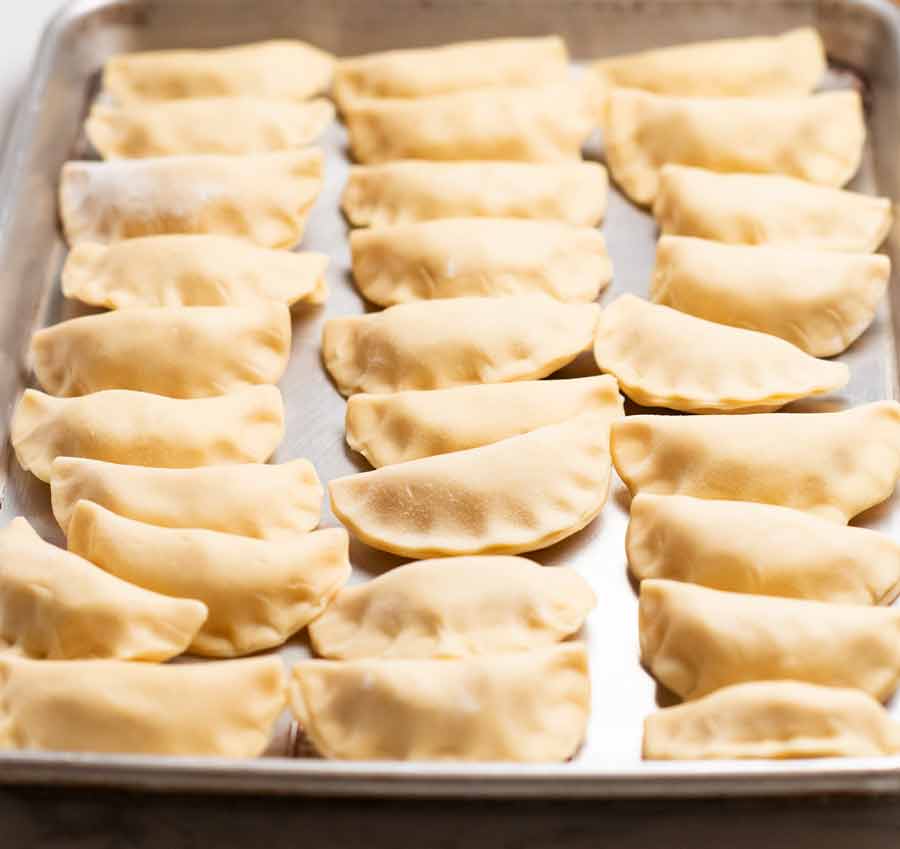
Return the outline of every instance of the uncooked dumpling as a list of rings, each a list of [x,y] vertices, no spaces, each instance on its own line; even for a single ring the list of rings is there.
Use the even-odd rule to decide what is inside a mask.
[[[592,302],[612,278],[612,267],[602,234],[594,228],[573,226],[560,222],[510,219],[453,218],[357,230],[350,235],[354,281],[363,295],[370,301],[383,307],[412,301],[477,296],[510,296],[540,293],[565,302]]]
[[[593,227],[602,221],[606,208],[608,183],[605,167],[594,162],[531,163],[527,162],[449,162],[400,161],[368,166],[352,166],[342,198],[342,209],[354,226],[381,226],[437,219],[463,217],[559,220],[578,226]]]
[[[778,337],[710,322],[625,294],[601,312],[593,353],[600,370],[615,375],[624,393],[638,404],[692,412],[773,410],[797,398],[824,394],[844,386],[850,380],[847,365],[813,358]]]
[[[165,528],[121,517],[89,501],[79,501],[72,512],[68,528],[68,548],[112,574],[134,584],[169,596],[197,598],[206,604],[210,614],[189,647],[192,653],[214,657],[235,657],[280,645],[319,614],[350,575],[347,534],[343,529],[331,528],[274,540],[261,540],[201,529]]]
[[[157,665],[110,660],[38,661],[0,657],[0,749],[36,750],[246,758],[258,756],[268,747],[274,723],[286,703],[283,667],[277,656],[256,659],[181,665]]]
[[[68,254],[62,273],[62,294],[90,304],[114,309],[161,306],[243,306],[262,300],[276,300],[290,305],[296,302],[323,303],[327,295],[325,273],[329,260],[326,254],[310,252],[294,252],[261,248],[243,239],[208,235],[167,235],[129,239],[105,245],[93,242],[79,242]]]
[[[763,502],[807,511],[841,524],[890,496],[900,475],[900,403],[883,401],[839,412],[687,417],[663,416],[632,416],[612,424],[611,450],[616,469],[632,493],[679,494],[703,498]]]
[[[609,417],[602,413],[584,413],[576,418],[481,447],[398,464],[333,480],[329,485],[332,510],[354,535],[375,548],[410,557],[424,557],[471,554],[512,554],[544,548],[581,530],[597,516],[606,501],[609,485]]]
[[[331,319],[325,323],[322,345],[324,363],[342,394],[390,392],[412,389],[434,389],[477,383],[494,383],[543,378],[568,364],[592,343],[600,309],[595,304],[563,304],[540,294],[505,298],[458,298],[399,305],[377,313]]]
[[[79,457],[136,465],[176,468],[249,462],[265,462],[274,453],[284,434],[284,412],[281,394],[277,387],[265,385],[253,387],[223,396],[200,399],[178,399],[127,390],[110,390],[74,398],[58,398],[27,388],[13,414],[10,438],[20,465],[45,482],[50,482],[52,461],[58,456]]]
[[[837,252],[775,245],[743,246],[685,237],[663,236],[657,244],[656,263],[650,291],[651,300],[700,318],[778,336],[814,356],[831,356],[842,352],[859,337],[870,324],[887,285],[891,264],[887,256]]]
[[[0,532],[0,647],[37,659],[108,658],[136,661],[164,661],[185,651],[206,618],[208,609],[201,602],[184,598],[172,598],[142,589],[108,574],[83,559],[42,540],[25,519],[19,516]]]
[[[332,659],[353,659],[371,657],[408,658],[449,658],[524,651],[553,644],[578,631],[596,601],[589,584],[569,567],[545,567],[523,558],[499,557],[444,558],[408,564],[390,571],[372,581],[341,589],[323,614],[309,626],[310,639],[317,654]]]
[[[724,174],[676,165],[666,165],[661,169],[659,190],[653,208],[653,213],[663,234],[693,236],[728,243],[777,244],[853,252],[873,252],[883,242],[891,226],[891,200],[812,184],[792,177],[754,174]]]
[[[289,539],[316,528],[320,518],[323,490],[312,464],[303,458],[279,464],[249,463],[176,469],[128,465],[81,458],[57,457],[52,463],[50,480],[53,512],[64,533],[68,528],[72,512],[78,500],[92,501],[119,515],[151,524],[175,528],[201,528],[269,540]]]
[[[375,467],[486,445],[548,425],[562,422],[584,412],[595,411],[603,414],[609,423],[623,416],[623,404],[615,378],[606,375],[593,377],[477,385],[438,390],[400,392],[377,395],[360,393],[349,397],[346,410],[346,438],[350,447],[359,452]]]
[[[668,97],[630,89],[614,89],[608,97],[604,127],[604,144],[611,175],[636,203],[651,204],[657,194],[660,168],[669,163],[705,168],[718,172],[741,172],[786,175],[830,187],[841,187],[857,172],[865,139],[865,127],[860,96],[856,91],[835,91],[804,98],[714,98]]]
[[[678,580],[728,591],[856,604],[891,604],[900,590],[900,546],[891,537],[865,528],[843,526],[798,510],[750,502],[701,499],[678,495],[661,496],[643,493],[632,499],[626,546],[630,568],[638,580],[653,578]]]
[[[292,710],[306,736],[323,756],[336,759],[365,760],[425,760],[538,762],[565,761],[573,755],[585,736],[590,710],[590,687],[587,652],[580,643],[569,643],[542,650],[450,660],[405,660],[303,661],[294,666],[289,697]]]
[[[819,34],[813,28],[801,28],[773,37],[732,38],[685,44],[612,57],[593,64],[592,70],[608,85],[641,89],[671,95],[730,96],[792,96],[808,94],[819,84],[826,70],[825,52]]]
[[[108,162],[67,162],[63,169],[60,185],[60,213],[69,246],[85,240],[104,243],[137,237],[168,234],[210,234],[245,238],[265,248],[291,248],[301,240],[308,215],[322,187],[323,156],[318,148],[243,156],[204,155],[178,156]]]
[[[109,389],[137,390],[177,398],[202,398],[234,392],[248,386],[278,382],[287,367],[291,345],[291,318],[287,306],[275,301],[239,307],[151,307],[108,312],[68,320],[33,334],[31,348],[35,373],[41,386],[53,395],[71,397]]]
[[[824,685],[859,688],[882,701],[892,694],[900,676],[900,610],[725,592],[675,581],[647,580],[641,583],[639,608],[641,660],[661,683],[687,701],[729,685],[750,681],[795,680]]]
[[[725,688],[693,702],[664,709],[648,716],[644,724],[643,755],[645,759],[671,760],[842,757],[865,757],[896,754],[900,749],[900,727],[875,699],[855,689],[827,687],[793,681],[769,681],[740,684]]]

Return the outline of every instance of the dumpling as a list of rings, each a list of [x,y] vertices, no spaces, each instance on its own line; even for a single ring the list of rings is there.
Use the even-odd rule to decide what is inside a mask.
[[[463,217],[559,220],[576,226],[593,227],[602,221],[606,208],[608,183],[605,167],[595,162],[534,163],[526,162],[447,162],[399,161],[369,166],[352,166],[342,198],[342,209],[353,226],[382,226],[437,219]]]
[[[281,660],[274,656],[246,660],[174,665],[143,664],[110,660],[37,661],[0,657],[0,749],[38,750],[248,758],[260,755],[268,747],[274,723],[286,704],[286,691]]]
[[[592,70],[608,85],[642,89],[663,94],[713,96],[792,96],[808,94],[820,83],[826,71],[825,51],[818,33],[813,28],[801,28],[773,37],[732,38],[686,44],[612,57],[593,64]]]
[[[78,501],[71,515],[67,535],[68,548],[108,572],[134,584],[169,596],[198,598],[208,606],[209,616],[189,646],[192,653],[215,657],[235,657],[280,645],[319,614],[350,575],[347,534],[343,529],[331,528],[270,541],[199,529],[165,528],[121,517],[89,501]]]
[[[179,99],[246,96],[288,100],[303,100],[326,91],[331,84],[335,61],[332,55],[300,40],[282,39],[215,49],[195,50],[168,50],[117,54],[108,59],[103,70],[103,88],[119,102],[128,103]]]
[[[849,370],[845,364],[815,359],[778,337],[714,323],[627,294],[621,296],[601,313],[594,348],[595,361],[602,371],[614,374],[626,395],[640,405],[694,412],[773,410],[793,400],[827,393],[848,384]]]
[[[792,681],[768,681],[734,685],[720,690],[694,702],[667,708],[648,716],[644,724],[643,758],[654,760],[742,759],[835,757],[866,757],[894,754],[900,751],[900,727],[877,701],[859,690],[815,685]]]
[[[551,425],[485,446],[407,462],[332,480],[329,485],[332,510],[356,537],[375,548],[411,558],[472,554],[512,554],[544,548],[581,530],[598,515],[607,498],[610,474],[609,447],[609,419],[604,413],[585,413],[561,424]]]
[[[779,336],[813,356],[830,356],[841,353],[869,327],[887,285],[892,263],[885,255],[871,255],[769,245],[755,246],[731,245],[687,237],[663,236],[657,244],[656,263],[650,290],[651,300],[699,318]]]
[[[595,109],[593,93],[586,86],[568,82],[541,86],[514,88],[489,88],[445,94],[411,100],[362,98],[354,101],[345,116],[353,156],[359,163],[377,163],[400,159],[451,160],[494,160],[548,162],[579,159],[583,144],[599,121],[599,109]]]
[[[176,398],[200,398],[229,393],[252,385],[278,382],[287,367],[291,345],[291,317],[287,306],[276,301],[238,307],[152,307],[115,311],[75,318],[38,331],[32,338],[31,349],[36,377],[43,388],[55,396],[77,396],[108,389],[122,389],[149,392]]]
[[[780,174],[831,187],[842,187],[858,170],[865,138],[865,127],[860,96],[856,91],[835,91],[804,98],[710,98],[668,97],[631,89],[614,89],[609,94],[604,125],[604,144],[611,175],[635,202],[650,205],[658,193],[660,168],[668,163],[705,168],[718,172],[740,172]]]
[[[279,464],[248,463],[190,468],[153,468],[70,457],[58,457],[52,462],[50,478],[53,513],[65,533],[76,503],[81,500],[92,501],[119,515],[150,524],[173,528],[200,528],[268,540],[288,540],[315,528],[320,520],[323,489],[312,463],[302,458]]]
[[[885,400],[840,412],[688,417],[662,416],[632,416],[612,424],[611,451],[616,468],[631,493],[679,494],[711,499],[752,501],[794,508],[842,523],[891,496],[900,474],[900,403]]]
[[[317,654],[334,659],[353,659],[371,657],[410,658],[449,658],[524,651],[558,643],[578,630],[597,601],[588,583],[569,567],[545,567],[523,558],[499,557],[444,558],[408,564],[390,571],[371,581],[340,590],[325,612],[309,626],[310,641]]]
[[[375,468],[387,465],[486,445],[548,425],[557,424],[589,410],[602,413],[609,423],[625,414],[615,378],[604,375],[584,378],[532,381],[466,386],[440,390],[412,391],[377,395],[357,393],[348,399],[346,411],[346,439],[352,449],[362,454]]]
[[[662,167],[653,213],[663,234],[693,236],[727,243],[776,244],[852,252],[873,252],[883,242],[892,224],[891,200],[827,187],[780,175],[724,174],[676,165]]]
[[[504,298],[459,298],[397,305],[378,313],[329,319],[323,328],[322,351],[325,366],[342,394],[390,392],[413,389],[434,389],[477,383],[494,383],[543,378],[568,364],[592,344],[600,310],[596,304],[564,304],[538,294]]]
[[[19,517],[0,532],[0,647],[37,659],[108,658],[136,661],[164,661],[185,651],[206,619],[207,609],[202,602],[185,598],[171,598],[139,588],[106,573],[81,558],[44,541],[24,518]]]
[[[612,267],[602,234],[594,228],[576,227],[560,222],[510,219],[457,218],[403,224],[353,231],[350,236],[353,273],[358,290],[370,301],[383,307],[412,301],[475,296],[510,296],[539,293],[566,302],[592,302],[612,278]]]
[[[370,659],[343,661],[304,660],[294,666],[289,692],[290,706],[305,735],[322,755],[336,759],[369,760],[430,760],[543,762],[567,760],[576,752],[586,733],[590,709],[590,687],[587,652],[580,643],[569,643],[535,651],[449,660],[396,660]]]
[[[68,255],[62,272],[62,294],[89,304],[113,309],[164,306],[244,306],[263,300],[275,300],[291,305],[299,301],[315,304],[324,303],[328,292],[324,274],[330,260],[327,255],[313,252],[293,252],[260,248],[242,239],[207,235],[166,235],[129,239],[109,244],[82,241],[74,246]]]
[[[798,510],[750,502],[700,499],[681,495],[662,496],[643,493],[636,496],[631,504],[626,546],[631,571],[638,580],[659,578],[683,581],[721,590],[852,604],[890,604],[900,592],[900,545],[889,536],[864,528],[843,526]]]
[[[60,185],[60,213],[69,246],[82,241],[107,242],[144,236],[168,234],[210,234],[245,238],[265,248],[291,248],[301,240],[306,220],[322,186],[323,156],[318,148],[238,157],[217,155],[179,156],[109,162],[69,162],[63,167]]]
[[[686,700],[698,698],[726,686],[749,681],[794,680],[817,684],[859,688],[882,701],[892,694],[900,677],[900,610],[725,592],[675,581],[645,580],[640,585],[639,622],[642,662],[662,684]]]
[[[144,466],[175,468],[266,461],[274,453],[284,434],[284,411],[282,397],[277,387],[265,385],[248,388],[228,395],[202,399],[173,399],[162,396],[125,390],[109,390],[75,398],[56,398],[27,388],[13,413],[10,439],[20,465],[44,482],[50,482],[52,461],[59,456],[78,457]]]
[[[342,109],[352,106],[354,100],[360,97],[385,98],[411,98],[495,86],[525,86],[564,81],[568,76],[568,51],[562,38],[556,35],[538,38],[505,38],[463,42],[429,48],[396,50],[369,54],[341,60],[337,64],[334,80],[334,97]]]

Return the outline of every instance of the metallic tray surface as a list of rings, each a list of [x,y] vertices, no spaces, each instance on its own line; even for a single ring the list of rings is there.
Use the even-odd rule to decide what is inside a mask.
[[[49,509],[48,487],[20,470],[8,442],[9,419],[16,399],[32,379],[27,358],[29,337],[38,328],[89,311],[61,297],[58,277],[66,249],[57,223],[56,194],[59,170],[65,160],[90,155],[80,126],[98,87],[98,71],[108,54],[127,50],[217,46],[276,37],[300,37],[340,55],[490,36],[562,33],[576,60],[706,38],[779,32],[803,24],[819,28],[834,66],[828,84],[862,86],[866,100],[869,137],[862,168],[850,188],[900,199],[900,16],[886,0],[478,0],[329,0],[256,0],[84,0],[68,5],[46,31],[0,173],[0,443],[3,450],[0,525],[24,514],[47,539],[63,542]],[[591,657],[593,708],[588,737],[573,762],[560,765],[340,763],[303,756],[292,724],[285,714],[266,757],[246,761],[53,753],[0,752],[0,781],[140,787],[158,790],[418,796],[660,796],[900,791],[900,758],[765,762],[647,763],[640,761],[642,720],[658,704],[672,703],[639,664],[636,594],[627,576],[624,542],[629,497],[615,474],[609,502],[599,518],[576,536],[530,556],[544,564],[571,564],[592,583],[599,601],[584,630]],[[327,182],[310,220],[303,248],[329,253],[331,294],[325,308],[295,308],[292,360],[281,384],[286,404],[286,436],[275,460],[304,456],[313,461],[323,481],[368,468],[343,442],[344,402],[326,376],[318,354],[324,318],[367,309],[352,285],[346,224],[337,206],[348,168],[345,129],[335,123],[324,137]],[[792,405],[791,411],[830,409],[898,396],[895,341],[900,320],[896,296],[889,295],[868,332],[842,358],[852,369],[851,385],[834,398]],[[628,203],[614,187],[603,229],[615,267],[615,280],[600,301],[605,304],[624,290],[646,296],[656,234],[652,217]],[[352,541],[354,580],[367,579],[403,561]],[[900,538],[900,495],[856,520]],[[559,374],[568,377],[596,372],[588,353]],[[288,662],[309,653],[303,638],[280,651]],[[886,247],[897,264],[897,227]],[[338,525],[326,503],[322,526]],[[592,143],[587,154],[596,159],[601,149]],[[900,719],[900,697],[891,710]]]

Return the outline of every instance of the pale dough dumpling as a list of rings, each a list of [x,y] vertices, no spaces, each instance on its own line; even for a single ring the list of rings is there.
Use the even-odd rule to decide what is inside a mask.
[[[202,398],[233,392],[252,385],[277,383],[287,367],[291,345],[291,319],[288,307],[275,301],[237,307],[153,307],[114,311],[72,319],[42,330],[32,336],[31,351],[36,376],[42,387],[53,395],[71,397],[109,389],[137,390],[177,398]]]
[[[858,171],[866,133],[860,96],[856,91],[829,92],[804,98],[712,98],[668,97],[630,89],[613,89],[608,98],[604,126],[604,144],[611,175],[633,201],[649,206],[657,195],[660,169],[668,163],[705,168],[718,172],[741,172],[784,175],[831,187],[841,187]]]
[[[688,237],[663,236],[657,244],[655,269],[651,283],[650,299],[699,318],[779,336],[813,356],[830,356],[841,353],[860,336],[871,323],[887,285],[892,263],[886,256],[771,245],[750,246],[726,244]]]
[[[382,307],[413,301],[476,296],[490,297],[543,294],[564,302],[592,302],[612,279],[612,267],[601,232],[591,227],[574,227],[563,222],[510,219],[452,218],[357,230],[350,234],[353,275],[358,289],[370,301]]]
[[[632,416],[612,424],[611,450],[616,469],[633,495],[641,492],[690,495],[701,498],[751,501],[779,505],[813,513],[823,518],[842,523],[891,496],[900,474],[900,403],[885,400],[840,412],[688,417],[662,416]]]
[[[209,235],[165,235],[129,239],[109,244],[83,241],[74,246],[68,255],[62,271],[62,294],[92,305],[113,309],[162,306],[244,306],[263,300],[275,300],[291,305],[299,301],[320,305],[327,297],[325,274],[329,261],[328,255],[312,252],[292,252],[258,247],[243,239]]]
[[[732,38],[685,44],[612,57],[593,64],[592,70],[608,85],[642,89],[663,94],[693,96],[792,96],[808,94],[819,84],[826,70],[825,51],[819,34],[813,28],[801,28],[773,37]]]
[[[245,238],[265,248],[291,248],[301,240],[306,220],[322,186],[323,156],[318,148],[243,156],[206,155],[178,156],[108,162],[69,161],[63,168],[60,185],[60,212],[68,245],[83,241],[106,242],[145,236],[169,234],[210,234]]]
[[[586,733],[590,709],[590,685],[587,653],[580,643],[568,643],[542,650],[450,660],[406,660],[302,661],[294,666],[289,692],[290,706],[304,733],[320,753],[328,758],[355,760],[428,760],[540,762],[565,761],[575,754]]]
[[[789,245],[852,252],[874,252],[884,240],[891,226],[891,200],[812,184],[792,177],[755,174],[720,174],[707,170],[667,164],[661,169],[659,189],[653,208],[653,213],[663,234],[692,236],[728,243]]]
[[[347,534],[343,529],[331,528],[270,541],[199,529],[165,528],[121,517],[89,501],[78,501],[70,517],[67,540],[68,548],[115,576],[147,589],[170,596],[198,598],[205,603],[210,614],[190,645],[190,652],[211,657],[236,657],[280,645],[319,614],[350,575]]]
[[[154,525],[175,528],[201,528],[269,540],[287,540],[314,529],[319,523],[324,490],[311,463],[303,458],[279,464],[248,463],[190,468],[154,468],[70,457],[57,457],[52,463],[50,481],[53,513],[63,531],[67,532],[73,509],[79,500],[92,501],[119,515]]]
[[[692,412],[773,410],[797,398],[826,394],[847,384],[850,372],[845,364],[815,359],[784,340],[765,334],[714,323],[627,294],[621,296],[601,313],[594,348],[595,361],[601,370],[615,375],[624,393],[638,404]]]
[[[559,220],[578,226],[593,227],[602,221],[606,210],[608,181],[605,167],[594,162],[533,163],[525,162],[447,162],[399,161],[367,166],[353,166],[340,203],[344,212],[353,226],[381,226],[455,217],[512,218]]]
[[[125,103],[196,98],[247,96],[288,100],[304,100],[327,90],[331,84],[335,61],[332,55],[300,40],[282,39],[215,49],[196,50],[168,50],[118,54],[107,60],[103,74],[103,88],[118,101]]]
[[[394,569],[371,581],[340,590],[325,612],[309,626],[310,640],[317,655],[334,659],[353,659],[371,657],[408,658],[450,658],[524,651],[558,643],[578,630],[597,601],[588,583],[569,567],[545,567],[523,558],[499,556],[448,558],[413,563]]]
[[[160,665],[106,660],[36,661],[0,657],[0,749],[7,749],[248,758],[260,756],[269,744],[274,723],[286,704],[286,691],[282,663],[276,656],[254,659],[183,665]]]
[[[548,162],[579,159],[583,144],[599,121],[599,111],[593,102],[594,94],[587,86],[567,82],[548,85],[514,88],[487,88],[414,99],[385,99],[363,98],[354,101],[345,114],[351,150],[358,163],[376,163],[402,159],[449,160],[494,160]]]
[[[865,757],[895,754],[900,750],[900,727],[875,699],[855,689],[822,686],[793,681],[766,681],[730,686],[693,702],[664,709],[648,716],[644,724],[643,758],[654,760],[740,759],[837,757]]]
[[[20,465],[43,481],[50,482],[52,463],[57,456],[80,457],[135,465],[174,468],[266,461],[274,453],[284,434],[284,411],[282,397],[277,387],[265,385],[253,387],[223,396],[201,399],[178,399],[127,390],[110,390],[73,398],[56,398],[28,388],[14,409],[10,438]]]
[[[728,685],[751,681],[796,680],[817,684],[859,688],[882,701],[892,694],[900,677],[900,610],[725,592],[675,581],[653,579],[641,582],[639,608],[641,660],[661,683],[686,700],[698,698]]]
[[[349,397],[346,410],[346,438],[350,447],[362,454],[375,467],[487,445],[552,424],[557,424],[589,410],[602,413],[609,423],[625,414],[615,378],[604,376],[477,385],[438,390],[412,391],[376,395],[360,393]]]
[[[481,447],[407,462],[333,480],[329,484],[332,510],[357,538],[378,549],[416,558],[470,554],[512,554],[544,548],[581,530],[598,515],[607,498],[610,474],[609,447],[609,418],[603,413],[584,413],[576,418]]]
[[[864,528],[843,526],[798,510],[750,502],[700,499],[681,495],[660,496],[642,492],[632,500],[626,544],[630,569],[636,579],[661,578],[688,582],[727,591],[855,604],[891,604],[900,590],[900,545],[887,535]]]
[[[133,661],[164,661],[185,651],[206,619],[207,609],[202,602],[185,598],[172,598],[142,589],[106,573],[79,557],[44,541],[24,518],[19,517],[0,532],[0,647],[35,659],[112,658]]]
[[[456,298],[399,305],[377,313],[331,319],[324,324],[322,351],[325,366],[342,394],[392,392],[404,390],[435,389],[477,383],[495,383],[542,378],[567,365],[592,344],[600,310],[596,304],[564,304],[543,295],[526,295],[506,298]]]

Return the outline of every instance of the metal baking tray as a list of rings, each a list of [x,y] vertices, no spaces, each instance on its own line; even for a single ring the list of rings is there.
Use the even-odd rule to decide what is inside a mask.
[[[869,142],[854,189],[900,198],[900,14],[885,0],[402,0],[83,0],[69,4],[46,29],[0,174],[0,429],[2,488],[1,525],[23,513],[47,539],[63,542],[49,509],[48,487],[20,469],[8,444],[8,425],[14,402],[31,379],[26,353],[33,330],[87,311],[60,296],[58,276],[66,252],[57,219],[56,191],[60,166],[68,159],[90,155],[80,127],[98,87],[98,72],[106,57],[115,52],[178,47],[211,47],[278,37],[299,37],[341,55],[493,36],[563,34],[576,60],[700,39],[778,32],[810,23],[822,33],[832,63],[831,84],[861,86],[867,106]],[[608,504],[599,518],[576,536],[531,556],[546,564],[573,564],[592,584],[600,601],[584,630],[591,657],[593,708],[588,738],[573,761],[555,766],[331,762],[308,756],[286,714],[266,757],[247,761],[54,753],[0,753],[0,782],[123,786],[158,790],[420,796],[614,797],[900,791],[900,758],[765,762],[645,763],[639,759],[643,717],[667,700],[638,662],[637,598],[627,575],[624,542],[629,495],[615,478]],[[367,468],[343,443],[344,402],[328,380],[319,358],[320,327],[327,316],[362,312],[365,307],[352,285],[346,225],[337,206],[348,168],[345,131],[336,123],[325,136],[328,176],[302,246],[331,255],[327,307],[295,309],[292,359],[282,385],[287,410],[286,437],[275,458],[310,457],[323,480]],[[804,408],[828,409],[898,396],[896,339],[900,314],[893,294],[882,304],[873,327],[842,357],[852,368],[852,382],[839,396]],[[613,190],[604,228],[616,275],[602,302],[625,290],[646,295],[656,233],[653,220]],[[401,562],[354,542],[350,551],[357,581]],[[900,496],[860,517],[862,523],[900,536]],[[588,354],[560,374],[573,377],[595,371]],[[309,653],[301,637],[281,651],[287,661]],[[897,228],[887,245],[897,265]],[[323,526],[337,524],[326,503]]]

